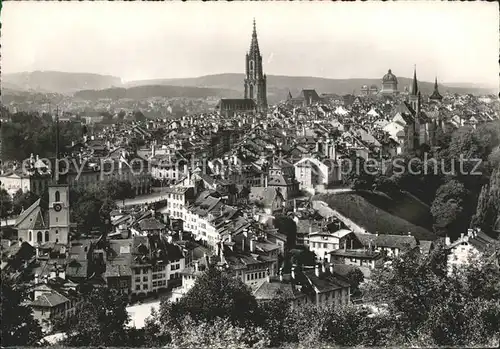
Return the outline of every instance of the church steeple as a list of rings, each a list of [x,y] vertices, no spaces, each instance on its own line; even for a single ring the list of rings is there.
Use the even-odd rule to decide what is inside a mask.
[[[255,54],[259,54],[260,56],[260,52],[259,48],[257,35],[255,17],[253,20],[253,30],[251,42],[250,51],[250,55]]]
[[[410,93],[411,95],[416,96],[418,95],[418,85],[416,71],[416,66],[415,64],[414,70],[414,74],[411,88]]]
[[[262,58],[259,47],[256,28],[256,23],[254,18],[253,23],[253,28],[250,49],[246,56],[246,76],[244,82],[244,99],[253,99],[257,105],[257,109],[261,111],[267,108],[267,80],[266,76],[263,72],[262,62]]]
[[[435,79],[434,90],[432,94],[429,98],[431,100],[441,101],[443,98],[440,94],[438,90],[438,86],[437,77]]]

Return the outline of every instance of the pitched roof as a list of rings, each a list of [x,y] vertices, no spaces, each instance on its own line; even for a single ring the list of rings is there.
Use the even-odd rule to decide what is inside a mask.
[[[271,280],[266,280],[257,287],[253,293],[256,300],[271,300],[280,297],[287,299],[296,299],[301,297],[305,297],[306,295],[298,290],[295,284],[290,282],[281,282],[275,278],[271,278]]]
[[[355,233],[356,237],[362,245],[367,247],[370,245],[373,247],[377,246],[380,247],[395,248],[402,249],[407,246],[411,248],[415,247],[417,245],[417,241],[414,236],[402,235],[392,235],[382,234],[378,235],[370,234]]]
[[[255,100],[251,99],[221,99],[216,106],[217,109],[221,109],[222,110],[232,108],[230,109],[239,110],[252,110],[256,108]]]
[[[41,199],[36,200],[30,207],[23,211],[20,215],[16,220],[14,227],[19,230],[38,229],[44,229],[48,228],[48,212],[42,209],[41,204]]]
[[[140,229],[143,230],[161,230],[163,229],[167,226],[156,219],[154,218],[147,218],[142,220],[138,223]]]
[[[31,306],[40,307],[47,307],[51,308],[67,302],[69,301],[69,299],[57,292],[53,290],[51,290],[51,292],[44,293],[38,297],[32,303],[31,301]]]
[[[314,269],[304,270],[303,272],[306,277],[312,286],[320,293],[350,287],[350,283],[348,282],[338,275],[329,273],[329,272],[324,273],[320,271],[319,277],[316,275],[316,271]]]

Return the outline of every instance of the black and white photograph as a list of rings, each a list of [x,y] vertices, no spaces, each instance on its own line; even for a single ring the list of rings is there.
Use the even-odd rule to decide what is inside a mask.
[[[413,1],[317,1],[0,1],[1,44],[0,153],[1,348],[45,348],[288,349],[393,347],[398,348],[500,347],[500,195],[499,6],[497,2]]]

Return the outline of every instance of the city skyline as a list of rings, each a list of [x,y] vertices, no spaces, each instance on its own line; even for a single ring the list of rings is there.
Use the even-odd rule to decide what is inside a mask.
[[[410,77],[416,64],[419,80],[432,82],[437,75],[440,83],[473,83],[486,86],[498,86],[498,19],[492,3],[446,3],[424,2],[400,3],[212,3],[41,3],[9,2],[4,4],[2,14],[2,69],[5,74],[25,71],[46,70],[92,73],[117,76],[127,81],[161,78],[184,78],[223,73],[244,73],[245,54],[249,51],[253,17],[255,18],[265,73],[269,75],[310,76],[338,79],[357,78],[379,78],[390,69],[399,77]],[[355,21],[348,17],[354,13],[357,17]]]

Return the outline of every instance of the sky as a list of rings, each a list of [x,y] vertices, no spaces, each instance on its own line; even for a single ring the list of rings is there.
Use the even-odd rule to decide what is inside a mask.
[[[42,70],[95,73],[117,76],[126,81],[163,78],[181,78],[223,73],[244,73],[245,54],[250,46],[253,18],[256,19],[259,44],[263,58],[264,72],[270,75],[309,76],[332,78],[381,78],[390,68],[397,77],[412,77],[415,64],[419,80],[433,81],[436,74],[441,82],[456,83],[472,83],[498,87],[499,28],[498,5],[493,2],[445,2],[423,1],[387,2],[289,2],[285,1],[245,2],[36,2],[29,1],[14,2],[4,2],[0,19],[2,23],[2,73]]]

